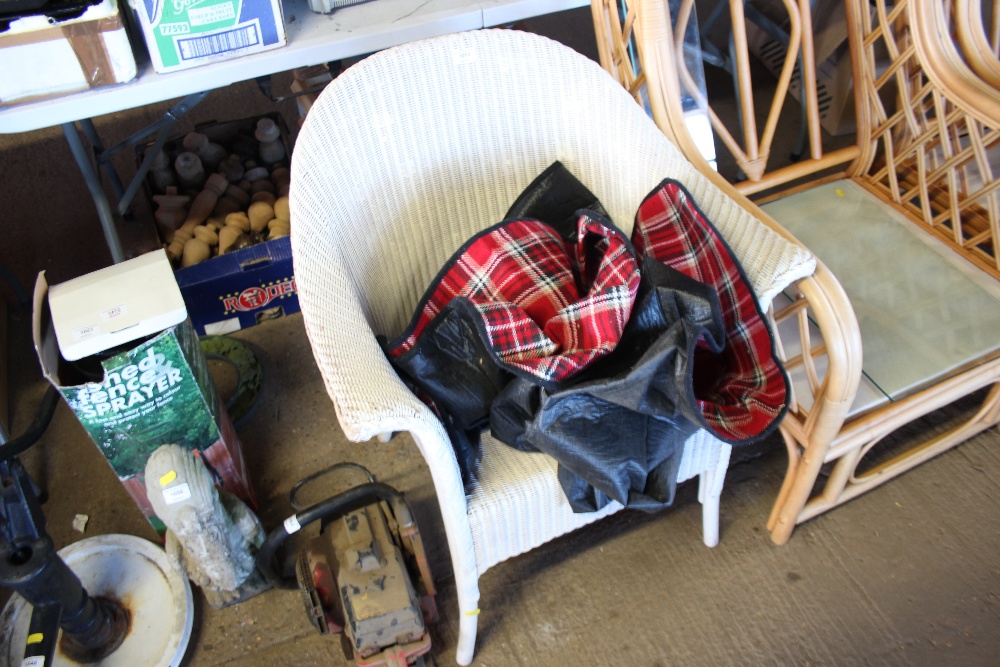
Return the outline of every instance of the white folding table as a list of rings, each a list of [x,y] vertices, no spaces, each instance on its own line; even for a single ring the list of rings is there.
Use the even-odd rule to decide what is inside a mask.
[[[0,134],[25,132],[60,125],[93,198],[113,260],[117,262],[126,259],[115,226],[116,217],[125,214],[153,158],[166,139],[174,123],[211,91],[231,84],[307,66],[364,55],[407,42],[461,31],[499,26],[540,15],[586,6],[588,0],[375,0],[322,15],[310,11],[306,0],[283,0],[287,45],[265,52],[166,74],[156,74],[145,54],[145,44],[133,44],[137,55],[138,75],[133,81],[32,103],[0,108]],[[164,118],[113,148],[103,148],[91,118],[177,98],[181,99],[166,112]],[[110,164],[110,155],[139,139],[156,133],[158,140],[128,187],[124,188]],[[113,206],[106,195],[93,156],[107,173],[118,203]],[[91,144],[92,152],[85,147],[84,137]]]

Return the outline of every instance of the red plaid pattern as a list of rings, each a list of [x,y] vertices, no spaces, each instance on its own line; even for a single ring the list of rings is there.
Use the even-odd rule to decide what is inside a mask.
[[[573,243],[565,243],[550,226],[532,219],[503,222],[471,240],[453,259],[432,286],[405,339],[388,352],[396,357],[411,349],[426,326],[455,298],[468,299],[480,312],[490,344],[503,364],[549,382],[562,382],[616,347],[630,314],[640,281],[638,264],[621,234],[594,217],[584,214],[578,221],[578,231]]]
[[[718,292],[726,333],[726,346],[718,356],[700,341],[694,364],[695,395],[706,422],[729,441],[743,441],[759,436],[773,424],[784,408],[787,389],[784,375],[774,355],[771,334],[758,306],[754,293],[747,283],[737,262],[717,232],[698,209],[687,191],[676,181],[666,180],[642,202],[637,213],[632,242],[639,256],[649,255],[675,269],[714,288]]]

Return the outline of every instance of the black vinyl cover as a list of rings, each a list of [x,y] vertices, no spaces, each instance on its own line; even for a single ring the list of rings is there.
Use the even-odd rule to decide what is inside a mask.
[[[406,353],[389,359],[401,375],[437,410],[451,436],[467,484],[477,468],[479,432],[488,426],[497,439],[522,451],[543,451],[559,461],[559,481],[574,511],[594,512],[613,500],[634,509],[655,510],[672,504],[684,440],[705,424],[694,393],[692,372],[697,341],[717,354],[726,343],[718,296],[709,286],[646,256],[641,262],[641,281],[628,323],[616,349],[560,385],[554,386],[504,364],[488,342],[481,318],[475,308],[460,297],[450,302]],[[580,208],[604,215],[603,209],[592,193],[558,162],[538,177],[512,206],[507,218],[536,218],[551,225],[563,239],[572,239]]]

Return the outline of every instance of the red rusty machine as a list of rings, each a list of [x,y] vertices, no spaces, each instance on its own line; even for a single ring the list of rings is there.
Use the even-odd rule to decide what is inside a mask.
[[[257,566],[275,588],[298,588],[302,594],[309,619],[321,634],[342,634],[346,653],[360,666],[404,667],[422,664],[432,645],[427,625],[437,620],[434,585],[419,532],[403,495],[390,486],[378,482],[368,473],[370,481],[299,511],[270,533],[258,553]],[[316,521],[320,521],[320,534],[299,547],[294,559],[295,576],[284,576],[277,565],[279,548],[303,527]],[[293,505],[296,490],[315,475],[300,483],[292,492]]]

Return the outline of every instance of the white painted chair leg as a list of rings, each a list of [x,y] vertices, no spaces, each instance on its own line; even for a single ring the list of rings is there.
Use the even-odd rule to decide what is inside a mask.
[[[476,639],[479,610],[465,610],[461,611],[460,625],[456,653],[456,660],[457,664],[462,666],[469,665],[473,659]]]
[[[702,504],[703,522],[703,541],[706,546],[711,547],[717,546],[719,539],[719,521],[720,495],[715,495],[707,492],[704,497],[700,498]],[[706,477],[708,477],[708,473],[702,473],[699,480],[699,496],[702,496],[701,490],[706,486]]]
[[[732,447],[726,444],[722,444],[719,453],[719,458],[714,467],[704,470],[699,477],[699,483],[698,498],[702,505],[703,521],[703,540],[707,547],[716,547],[719,541],[719,526],[720,500],[726,472],[728,468]]]

